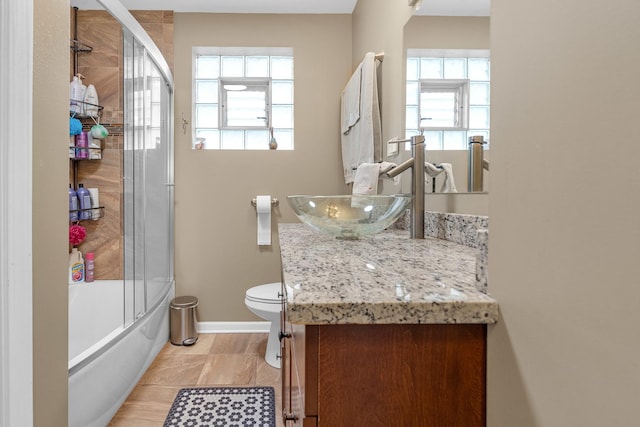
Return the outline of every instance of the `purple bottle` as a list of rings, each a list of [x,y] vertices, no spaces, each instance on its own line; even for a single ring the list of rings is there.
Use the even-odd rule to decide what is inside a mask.
[[[78,221],[79,217],[78,216],[78,199],[77,194],[73,189],[70,183],[69,185],[69,221],[74,221],[72,222]]]
[[[88,137],[88,132],[82,131],[80,134],[76,135],[75,146],[76,144],[76,159],[88,159],[88,155],[89,151],[88,146],[89,146]]]
[[[78,216],[79,220],[84,220],[91,219],[91,199],[89,191],[86,189],[82,183],[80,183],[76,192],[78,199],[78,203],[80,211]]]

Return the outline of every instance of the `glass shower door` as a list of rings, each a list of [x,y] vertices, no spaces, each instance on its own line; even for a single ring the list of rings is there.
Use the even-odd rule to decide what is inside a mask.
[[[172,213],[173,193],[171,120],[172,106],[172,93],[155,64],[140,43],[124,30],[124,100],[125,104],[123,166],[124,219],[123,224],[125,316],[125,327],[141,317],[157,303],[173,279],[173,229]]]
[[[148,307],[152,307],[161,298],[173,277],[172,265],[173,223],[170,221],[173,195],[173,177],[171,173],[172,148],[170,134],[172,130],[170,121],[172,101],[170,88],[163,80],[157,67],[150,58],[145,56],[145,83],[144,110],[149,113],[146,117],[144,127],[144,167],[143,171],[145,186],[144,209],[144,252],[145,286],[146,290],[145,301]]]

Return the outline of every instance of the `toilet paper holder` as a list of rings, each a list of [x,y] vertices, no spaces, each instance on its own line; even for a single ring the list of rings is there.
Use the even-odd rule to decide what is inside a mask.
[[[277,198],[273,198],[272,197],[271,202],[272,207],[278,207],[279,205],[279,201]],[[251,201],[251,205],[255,208],[257,205],[257,198],[253,198]]]

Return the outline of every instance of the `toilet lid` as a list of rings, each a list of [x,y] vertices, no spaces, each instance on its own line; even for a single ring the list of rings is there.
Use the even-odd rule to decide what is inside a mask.
[[[271,303],[279,303],[282,301],[282,297],[279,295],[281,291],[281,285],[278,281],[278,283],[272,283],[258,286],[251,288],[246,291],[246,298],[253,301]]]

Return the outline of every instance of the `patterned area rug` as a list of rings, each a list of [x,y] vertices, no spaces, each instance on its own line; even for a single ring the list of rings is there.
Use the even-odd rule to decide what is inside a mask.
[[[244,427],[248,426],[275,427],[275,392],[273,387],[214,387],[210,388],[184,388],[179,391],[166,418],[163,427],[202,427],[207,426]]]

